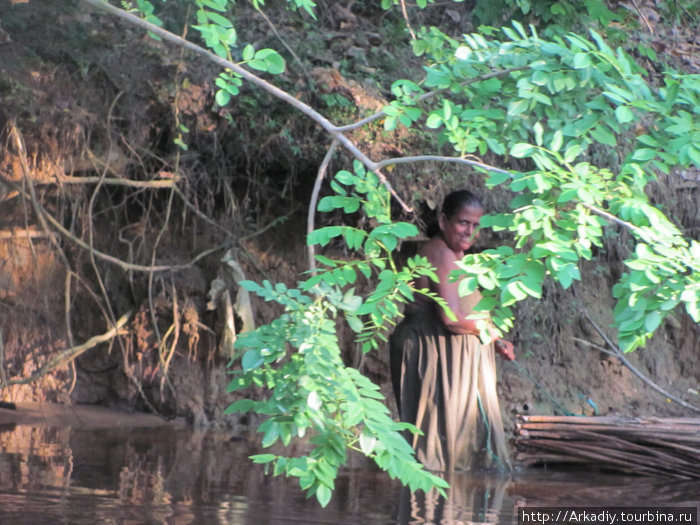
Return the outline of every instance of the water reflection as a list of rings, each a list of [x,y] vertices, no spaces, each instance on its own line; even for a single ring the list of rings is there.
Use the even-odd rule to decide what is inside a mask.
[[[507,497],[507,490],[512,482],[511,477],[485,474],[454,474],[448,480],[450,487],[446,497],[441,497],[437,491],[412,493],[406,488],[401,489],[397,522],[403,525],[424,524],[447,524],[508,523],[512,522],[512,502]]]
[[[589,473],[536,470],[521,471],[507,477],[486,474],[454,475],[447,499],[435,494],[412,493],[356,457],[339,478],[333,499],[325,510],[306,497],[293,480],[266,476],[262,467],[251,464],[247,458],[254,451],[247,441],[232,440],[228,435],[169,428],[72,429],[68,428],[18,426],[0,428],[0,523],[16,525],[68,524],[171,525],[198,524],[212,525],[297,523],[388,524],[516,524],[518,506],[612,506],[653,505],[700,506],[700,484]]]

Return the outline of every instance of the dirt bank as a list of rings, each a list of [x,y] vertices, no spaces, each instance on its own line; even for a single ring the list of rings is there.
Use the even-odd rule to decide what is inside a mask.
[[[2,390],[2,400],[20,402],[88,403],[186,418],[197,425],[245,426],[248,420],[222,414],[232,398],[226,391],[227,343],[245,319],[231,315],[241,277],[294,284],[307,265],[303,229],[308,196],[323,151],[307,146],[302,156],[295,148],[312,145],[320,133],[300,117],[246,88],[235,106],[224,111],[213,104],[213,70],[185,54],[106,17],[65,5],[36,0],[9,8],[4,0],[0,34],[0,131],[0,328],[4,345],[3,368],[8,386]],[[603,334],[612,337],[610,288],[621,271],[624,241],[616,234],[609,237],[598,260],[582,264],[583,281],[568,291],[546,286],[543,301],[522,303],[513,334],[519,360],[500,367],[500,391],[507,425],[516,413],[695,415],[653,388],[649,383],[700,407],[700,330],[682,311],[675,312],[645,349],[624,357],[649,381],[642,380],[617,358],[598,349],[606,346]],[[364,357],[361,369],[380,384],[391,403],[386,350]],[[661,196],[680,210],[697,196],[697,187],[671,188]],[[253,297],[250,310],[257,324],[269,322],[279,312],[272,306]],[[445,190],[442,174],[425,173],[426,200]],[[348,362],[360,363],[354,343],[345,333],[345,351]],[[688,231],[698,231],[700,218],[689,213],[679,215]],[[490,206],[501,207],[507,197],[496,193],[485,198]],[[251,111],[263,104],[268,109],[256,124],[251,121]],[[107,334],[123,317],[119,337],[92,338]],[[174,271],[158,271],[160,265],[176,266]]]

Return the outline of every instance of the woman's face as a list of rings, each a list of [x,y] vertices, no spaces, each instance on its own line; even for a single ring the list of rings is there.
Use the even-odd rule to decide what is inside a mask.
[[[443,238],[450,249],[456,252],[464,252],[472,246],[478,236],[478,229],[480,220],[485,211],[481,208],[472,206],[462,206],[451,218],[442,213],[439,218],[439,224]]]

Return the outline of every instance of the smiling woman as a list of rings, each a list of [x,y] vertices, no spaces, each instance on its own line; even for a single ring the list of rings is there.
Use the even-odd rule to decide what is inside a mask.
[[[452,316],[436,303],[422,295],[417,295],[415,301],[407,307],[404,319],[392,335],[390,343],[392,381],[401,420],[415,425],[423,432],[409,437],[418,459],[430,470],[445,471],[482,467],[495,463],[504,468],[509,464],[496,389],[495,350],[509,360],[514,358],[512,344],[499,338],[488,324],[488,339],[497,341],[487,344],[481,344],[481,323],[473,314],[473,309],[480,299],[478,291],[466,298],[459,298],[457,282],[450,282],[448,276],[478,237],[479,223],[485,209],[478,197],[466,190],[458,190],[445,197],[439,219],[439,232],[419,250],[436,269],[437,283],[421,276],[415,283],[417,289],[429,290],[443,299],[451,310]]]

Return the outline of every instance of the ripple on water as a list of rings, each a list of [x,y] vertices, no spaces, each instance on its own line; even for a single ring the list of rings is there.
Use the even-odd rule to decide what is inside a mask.
[[[0,524],[18,525],[70,524],[75,525],[201,524],[205,525],[326,524],[418,524],[517,523],[518,506],[700,506],[700,484],[588,472],[533,469],[518,471],[508,477],[485,474],[455,474],[447,499],[434,494],[411,494],[385,475],[355,457],[339,477],[333,498],[325,510],[306,497],[294,480],[267,476],[261,466],[252,464],[247,457],[255,451],[247,441],[232,441],[228,435],[170,428],[75,429],[68,427],[17,426],[0,431]]]

